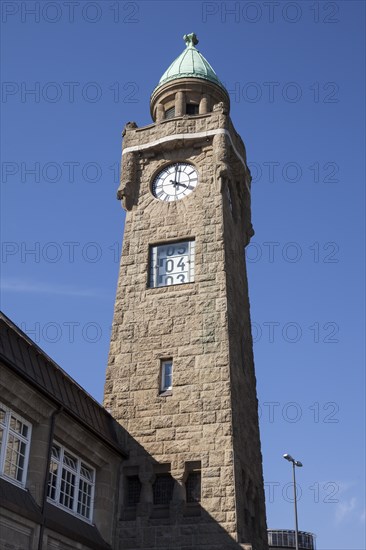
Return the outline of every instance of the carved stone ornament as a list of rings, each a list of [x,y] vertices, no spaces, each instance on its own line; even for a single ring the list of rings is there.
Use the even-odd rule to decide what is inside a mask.
[[[219,102],[219,103],[214,105],[213,108],[213,112],[220,112],[223,114],[228,114],[228,111],[223,102]]]
[[[122,136],[124,136],[128,130],[135,129],[138,127],[136,123],[133,121],[131,121],[126,123],[124,128],[122,132]]]

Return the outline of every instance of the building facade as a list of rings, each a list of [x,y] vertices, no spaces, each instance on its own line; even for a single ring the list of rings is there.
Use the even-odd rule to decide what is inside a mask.
[[[245,148],[229,117],[230,103],[228,93],[207,61],[196,48],[197,37],[192,34],[185,36],[186,48],[162,76],[151,97],[150,106],[153,123],[140,129],[131,121],[123,131],[122,172],[118,197],[126,211],[126,219],[108,368],[106,377],[104,405],[133,438],[122,476],[126,487],[119,527],[120,548],[141,548],[208,549],[239,548],[262,550],[267,549],[267,538],[255,378],[253,360],[248,291],[244,249],[253,234],[250,205],[250,173],[247,166]]]
[[[15,325],[0,312],[0,550],[105,550],[113,548],[118,514],[120,477],[123,461],[127,456],[126,433],[112,417]]]

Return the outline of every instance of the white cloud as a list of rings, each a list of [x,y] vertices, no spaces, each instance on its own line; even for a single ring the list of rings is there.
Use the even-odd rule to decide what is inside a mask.
[[[366,509],[364,509],[360,515],[360,520],[363,524],[364,523],[366,522]]]
[[[349,499],[339,502],[336,507],[335,516],[336,523],[338,524],[342,522],[348,518],[356,508],[356,499],[357,498],[353,497]]]
[[[36,282],[31,282],[13,279],[3,282],[1,286],[2,291],[35,294],[33,293],[42,294],[46,294],[66,296],[85,297],[100,297],[104,295],[104,293],[98,289],[86,288],[79,288],[65,285]]]

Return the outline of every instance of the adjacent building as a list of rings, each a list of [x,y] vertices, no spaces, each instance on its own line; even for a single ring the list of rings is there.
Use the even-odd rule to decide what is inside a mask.
[[[57,550],[86,549],[103,550],[114,548],[114,534],[118,516],[119,488],[122,462],[127,458],[127,447],[126,433],[107,411],[102,407],[15,325],[4,314],[0,315],[0,549],[5,550]]]

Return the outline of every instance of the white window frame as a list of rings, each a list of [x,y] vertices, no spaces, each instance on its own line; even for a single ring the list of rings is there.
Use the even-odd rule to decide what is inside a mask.
[[[185,239],[187,240],[170,241],[150,246],[149,263],[149,288],[159,288],[167,286],[178,286],[182,284],[186,284],[194,281],[195,275],[195,239]],[[179,246],[183,246],[187,245],[187,254],[172,254],[171,259],[187,257],[188,269],[184,271],[184,273],[178,275],[175,273],[171,275],[165,273],[165,278],[172,278],[174,282],[171,283],[159,284],[159,278],[164,276],[159,270],[159,249],[166,248],[176,247],[178,253]],[[188,278],[181,282],[176,280],[180,275]]]
[[[22,417],[16,413],[11,409],[2,403],[0,403],[0,407],[5,413],[5,417],[4,421],[0,421],[0,427],[3,431],[3,435],[0,453],[0,476],[8,481],[13,483],[23,488],[25,487],[27,476],[32,431],[32,425]],[[21,481],[4,472],[9,441],[9,436],[13,437],[25,444],[25,449],[23,471]],[[24,436],[11,428],[10,423],[12,417],[28,428],[27,436]]]
[[[165,360],[161,360],[160,367],[160,393],[166,392],[168,391],[172,391],[173,387],[173,360],[171,359],[163,359]],[[171,382],[170,386],[165,385],[166,379],[166,369],[167,365],[171,365]]]
[[[89,463],[73,452],[68,449],[57,441],[53,440],[52,447],[57,446],[60,451],[59,458],[52,454],[49,466],[49,477],[51,473],[51,467],[52,463],[57,464],[58,470],[56,475],[55,498],[50,497],[50,477],[48,478],[47,501],[52,504],[59,507],[64,510],[89,523],[92,523],[93,517],[96,473],[95,469]],[[60,497],[63,470],[75,476],[75,481],[73,485],[73,503],[72,508],[65,505],[60,502]],[[80,485],[80,481],[87,483],[91,486],[90,503],[89,517],[78,512]],[[64,460],[65,453],[72,456],[76,463],[76,469],[74,469],[65,463]],[[88,480],[81,472],[82,465],[84,465],[92,472],[92,481]]]

